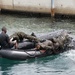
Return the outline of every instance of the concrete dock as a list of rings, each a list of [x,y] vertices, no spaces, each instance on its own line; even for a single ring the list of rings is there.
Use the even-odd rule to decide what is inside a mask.
[[[21,11],[33,12],[36,13],[34,12],[41,13],[46,13],[54,15],[55,14],[60,14],[71,15],[75,15],[75,0],[0,0],[0,9],[12,10],[13,12],[14,10]]]

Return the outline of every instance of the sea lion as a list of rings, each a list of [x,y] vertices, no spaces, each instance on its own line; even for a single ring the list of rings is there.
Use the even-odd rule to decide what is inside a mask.
[[[63,51],[63,50],[67,48],[65,48],[69,43],[69,37],[67,32],[63,32],[57,37],[53,37],[52,39],[44,41],[45,42],[39,43],[37,43],[41,46],[37,46],[40,48],[38,49],[43,49],[48,51],[49,50],[53,52],[55,54],[56,54]]]
[[[25,32],[16,32],[10,36],[10,39],[14,40],[17,40],[19,42],[23,41],[23,39],[28,39],[34,41],[32,40],[37,41],[39,41],[39,39],[33,35],[29,35],[24,33]],[[14,39],[12,39],[12,38],[13,38]]]

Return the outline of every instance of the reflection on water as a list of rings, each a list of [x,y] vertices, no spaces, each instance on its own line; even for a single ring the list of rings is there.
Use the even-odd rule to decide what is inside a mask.
[[[74,62],[75,56],[75,52],[67,51],[69,52],[65,52],[58,55],[50,56],[41,58],[29,59],[28,61],[28,59],[24,61],[7,60],[7,59],[0,58],[0,75],[31,75],[29,74],[34,75],[74,75],[75,73],[75,60]],[[74,18],[72,19],[62,19],[58,18],[60,19],[55,19],[55,20],[52,24],[50,17],[27,17],[27,16],[23,14],[24,15],[16,14],[1,14],[0,17],[0,28],[1,30],[2,26],[6,26],[8,30],[8,34],[10,35],[15,32],[18,31],[22,31],[26,33],[31,34],[31,32],[33,32],[38,35],[41,34],[42,34],[56,30],[61,29],[69,30],[72,31],[72,34],[75,34],[75,25]]]

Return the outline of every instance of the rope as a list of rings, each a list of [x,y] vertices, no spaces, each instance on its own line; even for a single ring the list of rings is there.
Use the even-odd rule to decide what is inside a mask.
[[[35,57],[36,55],[36,49],[34,55],[32,55],[26,51],[23,52],[25,52],[31,57]]]

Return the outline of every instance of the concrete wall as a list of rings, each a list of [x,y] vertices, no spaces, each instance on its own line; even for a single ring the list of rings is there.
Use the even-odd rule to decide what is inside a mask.
[[[0,1],[0,12],[1,10],[1,4],[2,4],[1,0]]]
[[[11,9],[12,11],[13,7],[13,0],[0,0],[0,3],[1,9]]]
[[[46,12],[44,13],[50,13],[51,9],[51,0],[14,0],[14,9],[19,10],[29,11],[38,12],[44,12],[42,13]]]
[[[73,14],[75,15],[75,0],[55,0],[55,11],[56,13],[65,14],[70,14],[68,15]]]
[[[51,0],[0,0],[0,8],[3,9],[15,10],[24,11],[34,12],[47,13],[51,13]],[[54,12],[60,14],[68,14],[73,15],[74,14],[75,16],[75,0],[54,0],[54,5],[55,9],[54,7]]]

